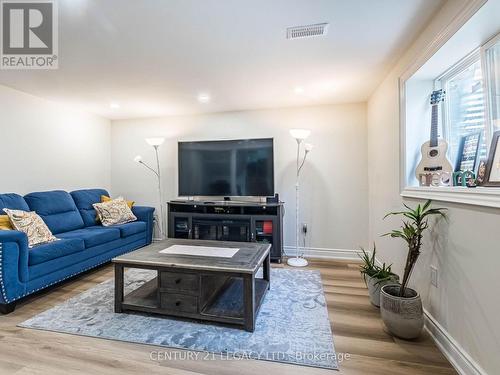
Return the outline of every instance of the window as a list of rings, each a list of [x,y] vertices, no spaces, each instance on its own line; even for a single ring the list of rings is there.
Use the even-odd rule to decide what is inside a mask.
[[[459,203],[500,208],[500,189],[481,187],[470,189],[459,186],[449,186],[450,170],[454,170],[460,153],[464,152],[464,158],[461,162],[460,169],[468,170],[477,165],[480,159],[486,159],[494,132],[500,130],[500,33],[481,45],[476,42],[498,29],[498,3],[486,2],[479,5],[472,16],[464,9],[462,16],[470,18],[464,23],[452,23],[449,30],[445,29],[421,53],[417,53],[400,78],[400,123],[401,127],[400,150],[400,179],[401,195],[407,198],[430,199]],[[429,94],[434,92],[434,100],[439,89],[446,91],[445,100],[438,107],[438,134],[448,142],[447,156],[451,165],[444,159],[440,149],[430,149],[430,139],[435,140],[435,128],[431,128],[431,134],[429,138],[429,123],[436,124],[436,107],[429,102]],[[474,153],[477,142],[477,135],[482,135],[476,159]]]
[[[485,86],[488,92],[488,97],[489,117],[493,131],[500,130],[500,35],[498,35],[483,47],[483,56],[486,75]]]
[[[443,111],[444,121],[444,133],[449,145],[449,157],[452,162],[456,160],[460,141],[463,136],[474,133],[481,133],[481,143],[479,153],[479,158],[487,158],[487,139],[485,117],[485,103],[480,55],[476,53],[459,64],[440,80],[442,87],[446,90],[445,110]]]

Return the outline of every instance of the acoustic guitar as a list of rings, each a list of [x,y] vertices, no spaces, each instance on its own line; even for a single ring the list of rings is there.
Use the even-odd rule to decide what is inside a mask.
[[[438,135],[438,121],[439,105],[444,100],[445,92],[442,90],[436,90],[431,93],[430,104],[432,109],[430,139],[421,146],[421,160],[416,169],[415,175],[421,185],[441,186],[450,184],[453,168],[447,157],[448,143]]]

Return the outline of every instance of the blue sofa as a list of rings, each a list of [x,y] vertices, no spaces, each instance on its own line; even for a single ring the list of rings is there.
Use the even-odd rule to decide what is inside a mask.
[[[100,202],[101,195],[109,195],[107,191],[102,189],[77,190],[70,193],[63,191],[35,192],[23,197],[17,194],[0,194],[0,210],[3,215],[3,208],[37,212],[59,240],[29,248],[25,233],[13,230],[0,230],[0,312],[8,313],[14,310],[16,300],[109,261],[114,257],[152,243],[153,221],[154,208],[135,206],[131,209],[138,220],[134,222],[108,227],[104,227],[96,221],[96,212],[91,204]]]

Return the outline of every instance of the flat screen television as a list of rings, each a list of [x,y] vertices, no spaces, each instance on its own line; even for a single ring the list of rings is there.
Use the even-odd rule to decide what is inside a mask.
[[[261,139],[187,142],[178,142],[178,150],[179,196],[222,196],[226,197],[253,196],[274,196],[274,177],[273,138]]]

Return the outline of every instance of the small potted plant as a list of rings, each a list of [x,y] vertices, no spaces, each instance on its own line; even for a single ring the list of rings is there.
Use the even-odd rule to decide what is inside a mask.
[[[361,247],[362,255],[359,255],[363,262],[363,263],[360,267],[360,271],[363,276],[369,292],[370,301],[374,306],[379,307],[380,305],[380,290],[383,285],[397,283],[400,278],[395,274],[391,270],[392,265],[387,266],[384,262],[381,267],[376,264],[376,247],[374,243],[372,254],[371,255]]]
[[[443,208],[431,208],[431,201],[429,200],[423,205],[418,204],[414,210],[405,204],[406,211],[388,213],[385,217],[395,215],[403,217],[403,223],[402,227],[386,234],[394,238],[401,238],[406,242],[408,249],[403,278],[401,285],[386,285],[381,288],[381,315],[385,325],[391,334],[404,339],[412,339],[417,338],[420,334],[424,324],[422,304],[419,294],[414,290],[408,287],[409,280],[420,253],[422,244],[423,234],[429,228],[428,218],[435,216],[446,218]]]

